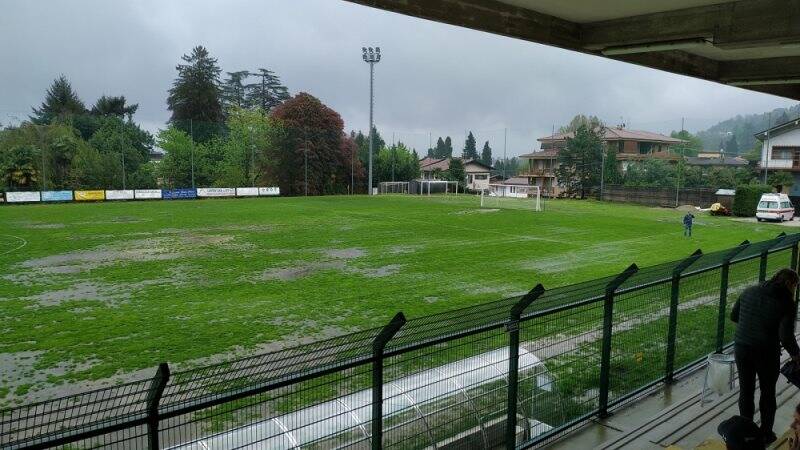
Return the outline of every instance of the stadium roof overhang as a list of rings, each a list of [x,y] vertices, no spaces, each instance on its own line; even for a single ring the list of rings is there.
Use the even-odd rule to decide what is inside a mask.
[[[352,2],[422,18],[558,47],[744,88],[800,100],[800,0],[612,0],[608,1],[580,0],[348,0]]]

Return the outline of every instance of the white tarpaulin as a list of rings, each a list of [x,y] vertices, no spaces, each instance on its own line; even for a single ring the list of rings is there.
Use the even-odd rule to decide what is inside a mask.
[[[258,196],[259,194],[259,188],[253,187],[245,187],[241,188],[236,188],[236,197],[254,196]]]
[[[232,197],[236,196],[236,188],[197,188],[197,197]]]
[[[140,190],[134,190],[134,199],[162,199],[162,193],[160,189],[142,189]]]
[[[6,192],[6,201],[10,203],[19,202],[37,202],[41,201],[41,195],[39,191],[34,192]]]
[[[134,199],[134,190],[106,190],[105,195],[106,200],[130,200]]]
[[[261,196],[279,196],[280,194],[280,188],[278,187],[262,187],[258,189],[258,195]]]

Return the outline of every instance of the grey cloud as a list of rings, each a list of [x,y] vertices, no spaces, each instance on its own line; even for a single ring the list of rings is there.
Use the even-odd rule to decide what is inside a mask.
[[[348,130],[368,128],[368,67],[361,61],[360,48],[365,45],[380,45],[385,56],[376,69],[376,122],[386,140],[400,139],[423,151],[428,146],[428,136],[451,135],[458,149],[462,145],[465,130],[474,130],[480,144],[489,139],[497,156],[503,149],[504,128],[508,128],[508,154],[517,154],[534,149],[535,139],[579,113],[594,114],[614,125],[622,119],[631,126],[664,132],[680,127],[680,117],[686,117],[687,128],[694,131],[731,116],[791,105],[791,101],[576,53],[389,13],[337,0],[129,1],[76,0],[68,1],[5,0],[0,21],[0,103],[0,122],[7,123],[26,116],[33,105],[38,105],[48,84],[61,73],[67,75],[87,104],[103,94],[122,94],[141,105],[136,119],[153,132],[169,118],[164,101],[180,57],[198,43],[207,46],[225,71],[267,67],[276,71],[293,92],[308,91],[341,113]]]

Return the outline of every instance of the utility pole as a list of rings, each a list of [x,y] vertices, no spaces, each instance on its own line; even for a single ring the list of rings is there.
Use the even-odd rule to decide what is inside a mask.
[[[126,188],[126,181],[125,158],[125,140],[124,127],[120,131],[121,148],[120,149],[122,168],[122,182],[123,190],[127,189]],[[121,122],[122,126],[125,124]]]
[[[305,196],[308,196],[308,146],[307,129],[305,130],[304,159],[304,181],[305,179],[304,186]]]
[[[505,182],[506,176],[506,167],[508,162],[506,157],[507,153],[507,128],[504,128],[504,142],[503,163],[502,176]]]
[[[45,148],[41,134],[41,129],[42,125],[37,125],[37,135],[39,139],[39,144],[42,157],[42,173],[41,190],[44,191],[46,190],[46,171],[45,152]]]
[[[604,186],[604,179],[605,165],[606,155],[607,149],[605,144],[603,144],[601,162],[601,168],[600,191],[600,198],[601,202],[603,200]]]
[[[676,188],[675,205],[676,209],[679,205],[679,188],[680,176],[681,174],[679,170],[682,166],[680,164],[676,169]],[[685,143],[682,143],[681,148],[681,161],[685,155]],[[682,122],[681,129],[681,137],[683,137],[685,128],[684,125],[684,119],[682,116],[681,121]]]
[[[768,125],[766,133],[766,149],[764,153],[765,154],[764,159],[764,184],[766,185],[768,182],[768,173],[770,154],[770,140],[771,118],[771,110],[768,116]]]
[[[372,183],[373,171],[373,147],[374,135],[373,131],[374,127],[373,121],[374,103],[374,65],[380,61],[381,57],[380,48],[363,47],[363,60],[369,64],[370,68],[370,100],[369,149],[369,153],[368,162],[369,166],[368,171],[368,195],[373,195]]]
[[[392,143],[393,141],[392,150],[392,159],[391,174],[392,182],[396,181],[395,180],[395,169],[396,153],[396,149],[395,132],[393,132],[392,135]]]
[[[190,157],[191,163],[191,180],[192,188],[195,188],[194,165],[194,148],[193,125],[193,121],[194,120],[190,119],[190,127],[191,149],[191,153]]]

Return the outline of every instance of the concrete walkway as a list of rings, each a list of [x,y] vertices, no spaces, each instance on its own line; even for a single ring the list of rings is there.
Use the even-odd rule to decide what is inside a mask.
[[[639,400],[617,409],[609,418],[592,422],[545,448],[555,450],[579,449],[628,450],[661,449],[696,449],[708,450],[725,448],[716,430],[719,423],[738,413],[738,387],[729,394],[706,401],[704,407],[700,404],[705,365],[685,375],[672,385],[664,386]],[[795,406],[800,402],[800,391],[781,377],[778,383],[778,408],[774,430],[780,437],[771,448],[782,448],[786,441],[783,435],[792,421]],[[756,422],[760,422],[757,409]]]

